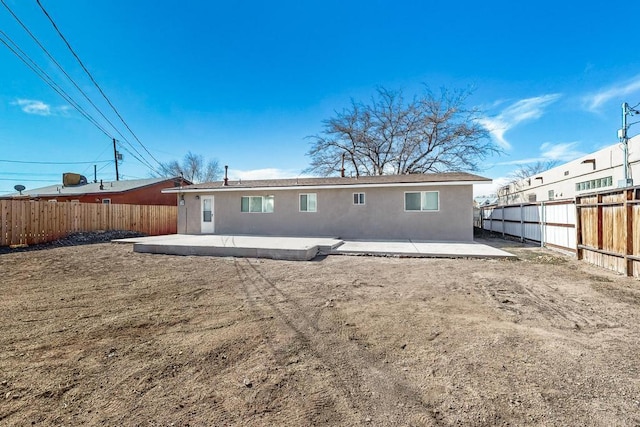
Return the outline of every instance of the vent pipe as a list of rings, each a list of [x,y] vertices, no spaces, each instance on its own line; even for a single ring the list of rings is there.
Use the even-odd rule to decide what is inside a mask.
[[[223,186],[228,186],[228,165],[226,165],[224,166],[225,170],[224,181]]]

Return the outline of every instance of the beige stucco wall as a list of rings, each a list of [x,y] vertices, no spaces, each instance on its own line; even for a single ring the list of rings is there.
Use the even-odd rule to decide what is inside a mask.
[[[291,236],[324,236],[351,239],[403,239],[449,241],[473,241],[473,230],[472,185],[431,186],[356,189],[350,188],[309,190],[221,191],[207,194],[201,192],[202,196],[214,195],[214,212],[215,234],[245,234]],[[178,233],[200,234],[200,202],[193,193],[186,193],[184,206],[179,206],[178,223]],[[404,195],[405,191],[439,191],[439,211],[404,212]],[[275,195],[274,213],[240,213],[241,196],[262,196]],[[317,212],[299,212],[299,193],[317,193]],[[353,205],[353,192],[365,192],[365,205]]]

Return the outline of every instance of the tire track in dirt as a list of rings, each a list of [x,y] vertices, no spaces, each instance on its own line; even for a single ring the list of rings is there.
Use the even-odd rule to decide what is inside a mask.
[[[590,306],[582,301],[577,301],[566,295],[553,298],[548,295],[558,295],[559,289],[542,282],[535,283],[536,288],[524,285],[514,280],[506,281],[504,279],[494,280],[484,278],[480,281],[480,286],[485,297],[495,302],[495,307],[516,314],[518,322],[530,315],[539,315],[546,319],[554,326],[563,329],[579,329],[585,331],[597,329],[621,327],[620,323],[604,317],[594,309],[586,310]]]
[[[305,422],[321,421],[322,411],[328,405],[335,406],[344,403],[348,412],[359,417],[358,423],[364,422],[368,419],[378,425],[438,425],[432,404],[422,399],[420,390],[411,386],[401,373],[392,371],[364,347],[349,339],[353,333],[350,329],[344,334],[345,323],[339,321],[340,316],[335,316],[338,321],[332,321],[334,327],[327,329],[321,329],[318,324],[319,316],[313,313],[294,297],[281,290],[276,284],[248,260],[236,261],[236,267],[244,291],[253,313],[258,317],[264,317],[264,312],[269,311],[294,334],[296,342],[311,354],[328,372],[333,390],[319,390],[311,399],[309,407],[304,409]],[[392,396],[398,396],[402,401],[402,406],[397,405]],[[257,295],[263,303],[259,305],[255,303]],[[276,362],[282,365],[283,360],[276,358]],[[274,348],[274,358],[277,353]]]

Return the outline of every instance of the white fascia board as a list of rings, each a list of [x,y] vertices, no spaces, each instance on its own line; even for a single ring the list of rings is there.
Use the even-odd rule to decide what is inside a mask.
[[[174,188],[162,190],[162,193],[206,193],[238,191],[246,192],[251,191],[274,191],[297,190],[345,189],[379,188],[398,187],[413,187],[436,186],[454,186],[478,184],[491,182],[491,180],[481,181],[456,181],[434,182],[399,183],[367,184],[355,184],[333,185],[307,185],[287,186],[265,187],[249,187],[223,186],[215,188],[189,189]]]

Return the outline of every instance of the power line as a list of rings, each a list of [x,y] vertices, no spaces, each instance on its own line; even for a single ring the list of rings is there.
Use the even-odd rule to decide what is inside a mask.
[[[4,6],[25,31],[65,76],[72,84],[94,108],[121,137],[126,140],[126,138],[120,131],[106,116],[101,110],[89,97],[61,65],[38,39],[3,0],[0,0]],[[11,41],[14,45],[19,50],[40,70],[48,77],[46,73],[19,48],[15,42]],[[6,34],[4,35],[10,40],[11,40]],[[54,84],[53,79],[49,78]],[[111,138],[114,138],[110,135],[107,135]],[[69,103],[69,99],[65,98],[68,101]],[[92,119],[94,123],[96,121]]]
[[[153,155],[140,140],[127,123],[110,100],[81,60],[57,26],[53,19],[42,5],[40,0],[36,0],[38,5],[41,9],[72,54],[98,90],[121,121],[136,140],[158,165],[162,165]]]
[[[114,139],[112,135],[88,113],[67,93],[40,67],[5,33],[0,30],[3,35],[14,47],[13,48],[5,41],[0,38],[1,42],[47,84],[70,104],[81,114],[108,137]],[[4,0],[0,0],[3,5],[12,16],[40,48],[102,117],[122,138],[129,147],[139,155],[137,156],[127,150],[130,154],[144,166],[148,168],[153,172],[158,173],[156,169],[145,159],[143,154],[135,148],[115,125],[106,116],[100,109],[80,87],[46,48],[5,2]],[[160,166],[161,164],[146,148],[133,132],[118,112],[73,50],[68,42],[64,37],[53,20],[40,3],[37,2],[58,33],[94,84],[120,119],[142,147]]]
[[[134,154],[125,146],[121,144],[121,141],[116,141],[118,144],[118,146],[128,153],[137,160],[144,165],[150,168],[153,172],[158,173],[158,171],[147,161],[143,158],[142,159],[138,157]],[[136,153],[141,154],[137,151],[136,149]]]
[[[55,176],[59,176],[59,173],[52,173],[22,172],[10,172],[2,171],[1,173],[0,171],[0,176],[12,175],[17,176]]]
[[[106,163],[110,163],[114,160],[105,160],[89,162],[84,161],[82,162],[48,162],[30,161],[8,160],[4,159],[0,159],[0,162],[7,163],[30,164],[53,165],[64,165],[83,164]]]
[[[2,43],[16,56],[39,77],[56,92],[79,112],[83,116],[107,136],[107,137],[112,138],[110,134],[69,95],[40,67],[25,53],[17,45],[7,34],[0,30],[2,37],[0,37],[0,42]],[[10,42],[14,47],[10,46]]]
[[[25,179],[5,178],[0,178],[0,181],[16,181],[35,182],[51,182],[55,180],[49,179]]]

